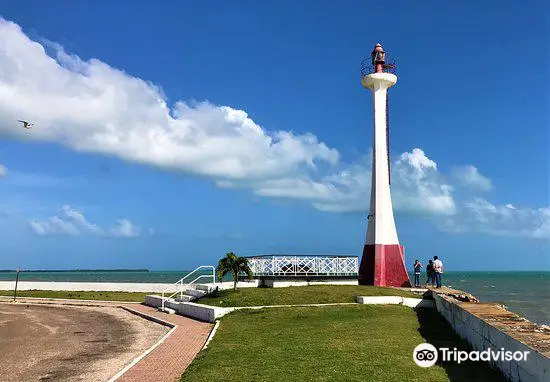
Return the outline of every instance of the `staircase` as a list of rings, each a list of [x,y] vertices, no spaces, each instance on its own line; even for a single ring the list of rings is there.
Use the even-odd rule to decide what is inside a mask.
[[[145,303],[148,305],[157,305],[159,310],[168,313],[174,313],[178,310],[180,303],[187,303],[198,299],[215,289],[215,268],[212,266],[200,266],[175,283],[164,291],[161,296],[147,296]],[[196,283],[200,280],[205,281],[210,283]],[[161,304],[158,305],[159,299]]]

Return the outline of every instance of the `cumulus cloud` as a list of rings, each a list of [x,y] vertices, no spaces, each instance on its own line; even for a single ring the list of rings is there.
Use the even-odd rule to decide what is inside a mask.
[[[42,45],[29,39],[16,24],[0,19],[0,115],[3,120],[15,120],[23,115],[37,126],[31,134],[21,129],[13,129],[2,126],[6,133],[31,139],[56,142],[75,150],[113,155],[126,160],[224,179],[252,179],[271,178],[294,172],[303,167],[313,169],[321,162],[335,164],[339,157],[338,151],[328,147],[311,134],[296,134],[286,131],[268,132],[249,118],[246,112],[226,106],[217,106],[207,102],[193,103],[177,102],[170,108],[160,88],[139,78],[133,77],[96,59],[86,61],[67,53],[59,45],[46,46],[53,52],[51,57]]]
[[[296,175],[292,177],[269,179],[254,181],[227,181],[219,182],[218,186],[232,188],[253,188],[255,195],[270,197],[300,199],[310,202],[317,209],[330,212],[368,212],[370,201],[371,173],[371,159],[367,158],[358,163],[347,165],[342,164],[337,172],[315,179],[308,174]],[[442,175],[438,172],[436,163],[425,155],[423,150],[416,148],[410,152],[406,152],[399,156],[392,166],[392,197],[395,209],[401,213],[409,213],[427,215],[453,215],[456,210],[452,186],[447,183]]]
[[[206,102],[177,102],[169,104],[160,87],[132,76],[97,59],[84,60],[65,51],[55,43],[40,44],[26,36],[18,25],[0,18],[0,118],[4,121],[17,120],[23,115],[37,126],[31,131],[9,128],[9,124],[0,124],[0,133],[19,139],[53,142],[76,151],[103,154],[164,169],[202,175],[210,178],[220,187],[248,189],[257,196],[303,200],[320,210],[336,212],[368,212],[371,171],[370,158],[353,163],[343,163],[340,153],[309,133],[300,134],[282,130],[268,131],[251,119],[245,111]],[[459,167],[451,178],[442,174],[436,163],[418,147],[397,157],[392,166],[392,192],[396,212],[437,216],[449,225],[460,217],[466,221],[479,222],[479,213],[495,223],[504,221],[489,208],[474,208],[461,200],[449,179],[458,180],[458,184],[487,191],[493,185],[474,166]],[[43,221],[33,221],[30,226],[39,234],[77,234],[82,232],[125,237],[137,236],[141,231],[128,220],[122,218],[112,229],[104,229],[87,221],[81,213],[70,209]],[[546,234],[545,208],[530,210],[540,224],[536,227],[526,226],[528,231],[541,232],[532,237]],[[510,220],[521,219],[523,209],[519,209]]]
[[[43,221],[33,220],[28,222],[35,233],[41,236],[54,235],[68,235],[75,236],[79,234],[79,230],[72,222],[64,220],[58,216],[53,216],[48,219]]]
[[[104,231],[96,225],[89,222],[87,220],[82,213],[73,209],[67,205],[62,206],[62,211],[65,218],[73,222],[80,227],[84,229],[93,233],[101,233]]]
[[[493,187],[492,183],[490,179],[482,175],[475,166],[469,165],[455,168],[452,173],[455,178],[459,183],[459,185],[475,190],[486,191],[490,191]]]
[[[135,226],[132,222],[127,219],[121,219],[117,221],[116,226],[111,230],[111,234],[116,237],[137,237],[140,233],[139,227]]]
[[[425,213],[435,215],[452,215],[456,213],[456,207],[453,195],[453,187],[445,181],[443,177],[437,170],[437,166],[435,162],[426,156],[423,150],[415,148],[411,153],[405,153],[401,155],[394,165],[395,176],[393,178],[395,187],[393,193],[395,199],[394,204],[397,209],[414,213]]]
[[[0,178],[6,177],[8,173],[8,172],[7,168],[3,165],[0,164]]]
[[[520,208],[514,206],[510,204],[500,205],[495,205],[480,197],[476,197],[471,200],[464,203],[464,209],[461,210],[460,215],[446,221],[443,227],[448,230],[454,232],[479,232],[499,236],[511,236],[526,237],[540,239],[550,239],[550,207],[534,209],[526,207]]]
[[[267,197],[301,199],[322,210],[344,212],[368,211],[371,167],[369,160],[349,165],[342,164],[338,150],[329,147],[312,134],[297,134],[287,131],[268,132],[249,117],[245,111],[206,102],[192,103],[178,102],[169,107],[160,87],[131,76],[96,59],[86,61],[67,53],[58,44],[47,46],[51,54],[40,44],[29,39],[16,24],[0,19],[0,116],[8,120],[25,111],[32,114],[25,118],[35,122],[38,127],[31,133],[12,129],[4,132],[14,135],[24,134],[27,139],[53,141],[79,151],[97,152],[164,168],[212,177],[218,186],[249,189],[256,195]],[[404,153],[395,164],[395,197],[397,210],[448,215],[454,213],[452,188],[437,178],[437,165],[417,148],[410,153]],[[328,165],[329,171],[318,171]]]
[[[75,236],[86,233],[114,237],[124,237],[128,238],[135,237],[140,235],[140,228],[127,219],[120,219],[116,221],[116,225],[109,229],[104,229],[95,224],[89,222],[82,212],[76,210],[65,204],[57,214],[44,220],[31,220],[29,224],[31,228],[36,234],[41,236],[58,235],[66,235]]]

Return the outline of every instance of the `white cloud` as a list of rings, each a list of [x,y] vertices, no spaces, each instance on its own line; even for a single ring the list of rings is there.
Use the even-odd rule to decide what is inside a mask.
[[[490,179],[480,174],[477,168],[471,165],[467,166],[456,167],[453,171],[453,176],[456,178],[460,185],[464,186],[473,190],[490,191],[493,187],[492,183]]]
[[[65,218],[72,221],[84,229],[89,231],[93,233],[101,233],[104,231],[96,225],[89,222],[87,220],[82,213],[73,209],[67,205],[62,206],[62,212]]]
[[[249,189],[256,195],[267,197],[299,199],[321,210],[339,212],[364,212],[368,211],[371,172],[369,160],[346,164],[342,163],[339,152],[323,143],[313,134],[299,134],[282,130],[269,132],[252,120],[245,111],[204,102],[195,103],[178,101],[170,105],[159,87],[112,67],[97,59],[83,60],[64,51],[59,45],[50,42],[46,47],[28,38],[17,24],[0,19],[0,120],[13,121],[23,118],[35,124],[32,130],[16,128],[8,123],[0,124],[0,133],[16,138],[53,142],[78,151],[104,154],[165,169],[203,175],[213,179],[218,186]],[[437,216],[449,226],[460,219],[476,222],[486,219],[496,225],[503,213],[493,213],[491,208],[475,208],[460,201],[456,189],[439,170],[437,164],[418,147],[397,157],[392,167],[392,192],[395,209],[399,212]],[[43,221],[32,221],[31,226],[39,234],[86,232],[105,235],[134,236],[140,231],[130,221],[122,219],[111,229],[103,229],[87,221],[80,212],[64,208],[59,215]],[[517,208],[508,221],[520,221],[530,237],[544,236],[547,224],[544,209],[533,210]],[[493,185],[473,165],[457,169],[451,178],[460,179],[459,184],[487,191]],[[529,210],[541,223],[535,226],[521,216]],[[510,232],[510,229],[496,229],[489,232]]]
[[[140,232],[139,228],[135,226],[132,222],[127,219],[118,219],[116,225],[111,231],[112,236],[117,237],[134,237],[139,236]]]
[[[106,236],[121,237],[135,237],[140,235],[140,228],[127,219],[121,219],[116,221],[116,225],[112,228],[108,230],[103,229],[97,225],[89,222],[81,212],[74,209],[68,205],[64,205],[61,209],[59,213],[45,220],[31,220],[29,224],[33,231],[40,236],[55,235],[68,235],[75,236],[83,233],[87,233]]]
[[[79,235],[79,231],[77,227],[72,223],[68,221],[64,220],[58,216],[53,216],[46,220],[41,221],[35,220],[28,222],[35,233],[41,236],[56,235],[69,235],[74,236]]]
[[[525,237],[539,239],[550,239],[550,207],[545,207],[536,209],[528,208],[518,208],[510,204],[500,205],[494,205],[482,198],[477,197],[464,203],[464,208],[461,210],[459,215],[445,221],[443,228],[453,232],[479,232],[492,235],[501,236],[510,236]]]
[[[160,88],[131,76],[96,59],[86,61],[65,52],[58,45],[50,44],[55,57],[49,57],[43,46],[29,39],[16,24],[0,20],[0,117],[16,119],[24,111],[31,114],[24,117],[36,123],[31,135],[19,129],[5,130],[9,134],[22,134],[38,140],[53,141],[79,151],[98,152],[160,167],[209,176],[220,186],[251,189],[254,194],[267,197],[300,199],[309,202],[318,209],[329,211],[367,211],[370,186],[370,164],[341,165],[339,152],[321,142],[313,134],[296,134],[286,131],[268,132],[247,116],[246,112],[226,106],[217,106],[206,102],[190,104],[178,101],[170,108]],[[395,196],[397,210],[434,214],[453,214],[455,209],[451,187],[437,179],[437,165],[416,147],[412,152],[403,154],[396,163]],[[332,167],[328,174],[317,165],[325,163]]]
[[[39,140],[56,142],[76,150],[114,155],[125,160],[224,179],[252,179],[271,178],[295,172],[302,168],[314,169],[317,163],[335,164],[339,157],[337,150],[331,149],[311,134],[296,134],[286,131],[267,132],[250,118],[246,112],[226,106],[217,106],[207,102],[195,103],[176,102],[171,108],[160,89],[152,84],[131,76],[96,59],[86,61],[66,53],[57,45],[51,43],[55,56],[50,58],[42,45],[29,39],[16,24],[0,19],[0,117],[6,121],[24,118],[36,124],[31,133],[3,123],[0,129],[7,134]]]
[[[8,173],[8,172],[7,168],[3,165],[0,164],[0,178],[6,177]]]
[[[422,149],[414,148],[411,153],[405,153],[400,156],[393,167],[394,177],[394,187],[392,191],[395,208],[399,210],[415,213],[438,215],[452,215],[456,213],[456,207],[453,195],[453,187],[445,181],[443,177],[437,170],[437,166],[435,162],[427,157]]]

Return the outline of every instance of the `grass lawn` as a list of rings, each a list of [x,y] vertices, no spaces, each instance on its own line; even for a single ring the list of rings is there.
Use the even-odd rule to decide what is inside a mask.
[[[254,306],[277,305],[331,303],[352,302],[356,302],[356,296],[362,295],[367,296],[395,296],[414,297],[419,298],[421,295],[392,288],[365,286],[342,285],[338,286],[334,285],[314,285],[312,286],[302,286],[278,288],[245,288],[237,289],[234,293],[233,289],[220,291],[213,295],[200,299],[198,303],[215,306]]]
[[[140,292],[118,292],[78,291],[58,291],[36,290],[17,290],[17,297],[33,297],[48,298],[71,299],[94,300],[120,301],[141,302],[145,301],[145,296],[152,293]],[[0,296],[6,296],[13,297],[13,290],[0,291]]]
[[[485,363],[439,363],[430,368],[420,368],[413,362],[412,353],[415,346],[426,341],[436,346],[465,349],[467,345],[456,335],[440,315],[432,310],[422,309],[418,311],[402,306],[377,306],[359,305],[332,307],[301,307],[237,311],[223,318],[215,336],[207,349],[202,351],[183,374],[181,381],[189,382],[218,381],[355,381],[383,382],[398,381],[504,381],[499,374],[488,368]]]

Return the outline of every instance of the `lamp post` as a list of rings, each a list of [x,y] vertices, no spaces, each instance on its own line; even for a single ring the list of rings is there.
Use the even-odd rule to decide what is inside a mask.
[[[14,293],[13,301],[16,301],[17,290],[19,274],[20,273],[20,269],[21,268],[17,267],[16,272],[16,279]]]

